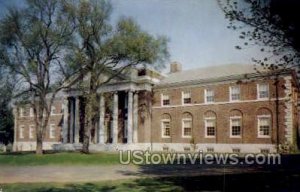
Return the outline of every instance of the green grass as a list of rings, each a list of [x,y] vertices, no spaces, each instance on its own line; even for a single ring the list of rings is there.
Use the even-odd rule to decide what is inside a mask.
[[[54,153],[50,154],[36,155],[33,153],[18,153],[4,154],[0,154],[0,166],[26,166],[47,165],[100,165],[119,164],[119,153],[100,153],[84,154],[77,152],[62,152],[60,153]]]
[[[270,192],[277,191],[299,191],[300,185],[299,181],[300,177],[299,173],[256,173],[246,174],[240,174],[226,175],[226,178],[222,175],[212,175],[189,177],[174,177],[152,178],[146,178],[126,180],[106,181],[91,183],[44,183],[4,184],[0,184],[0,188],[2,188],[3,192],[78,192],[91,192],[102,191],[119,192],[123,191],[138,192],[142,192],[182,191],[241,191],[245,192],[262,191]]]
[[[158,191],[183,191],[183,189],[179,186],[174,185],[172,182],[166,182],[155,179],[149,178],[144,179],[119,180],[115,181],[105,181],[93,183],[42,183],[20,184],[11,184],[1,185],[0,183],[0,188],[2,188],[3,192],[82,192],[111,191],[120,192],[122,191],[127,192],[129,191],[134,192],[142,192],[147,191],[151,192]]]

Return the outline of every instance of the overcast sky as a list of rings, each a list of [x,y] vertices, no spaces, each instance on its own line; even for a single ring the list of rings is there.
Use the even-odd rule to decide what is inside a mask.
[[[247,64],[251,64],[251,57],[262,57],[258,47],[252,47],[245,50],[237,50],[233,47],[240,44],[237,32],[227,29],[228,22],[224,17],[222,12],[218,6],[215,0],[111,0],[113,7],[112,21],[122,16],[126,16],[133,17],[143,29],[154,35],[166,35],[169,39],[170,61],[176,61],[182,63],[184,69],[188,69],[202,67],[212,65],[217,65],[233,63]],[[22,5],[24,0],[0,0],[0,14],[3,15],[6,7],[12,4]]]

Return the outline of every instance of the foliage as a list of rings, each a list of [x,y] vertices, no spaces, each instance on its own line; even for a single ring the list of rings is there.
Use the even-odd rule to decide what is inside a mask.
[[[140,65],[151,65],[157,67],[162,66],[164,59],[168,57],[167,45],[167,41],[165,37],[154,37],[144,31],[130,18],[121,18],[117,23],[115,27],[111,25],[109,19],[111,12],[111,4],[107,1],[103,0],[99,1],[76,1],[76,3],[71,3],[65,0],[64,10],[68,15],[68,20],[70,20],[76,30],[72,37],[75,41],[73,42],[72,47],[68,52],[67,62],[72,66],[74,71],[79,70],[81,73],[78,79],[82,81],[76,86],[81,90],[86,102],[85,113],[85,119],[83,148],[83,152],[88,153],[89,139],[91,130],[95,127],[95,122],[98,112],[98,107],[97,89],[117,77],[120,78],[120,75],[128,69]],[[88,76],[88,79],[83,78]]]
[[[244,0],[240,1],[234,0],[217,0],[220,6],[224,12],[226,17],[229,21],[229,28],[240,32],[239,38],[244,41],[243,45],[237,45],[236,49],[243,49],[248,46],[255,45],[261,46],[261,52],[265,53],[266,57],[262,59],[257,58],[253,58],[253,61],[265,68],[273,70],[279,69],[282,70],[299,67],[300,55],[300,36],[298,35],[300,30],[299,14],[300,2],[296,0],[288,0],[284,1],[274,0]]]
[[[42,144],[46,128],[48,124],[50,111],[55,97],[58,92],[63,89],[64,82],[68,77],[66,71],[66,67],[61,60],[64,54],[64,51],[69,44],[73,30],[68,24],[65,19],[61,7],[61,1],[55,0],[26,0],[26,7],[18,8],[11,8],[5,16],[0,20],[0,65],[8,70],[8,72],[16,77],[14,90],[15,104],[19,101],[26,101],[33,109],[36,128],[37,148],[36,153],[42,153]]]
[[[12,93],[14,85],[13,83],[13,79],[7,76],[6,70],[0,67],[0,144],[2,143],[6,145],[13,142],[13,128],[14,122],[13,118],[12,109],[10,105],[11,101]]]

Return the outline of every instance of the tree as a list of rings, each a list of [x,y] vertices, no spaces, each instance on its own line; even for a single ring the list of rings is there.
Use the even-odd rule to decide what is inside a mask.
[[[235,30],[240,31],[240,38],[244,41],[243,45],[237,45],[236,49],[242,49],[247,46],[254,45],[261,45],[261,51],[267,55],[264,59],[254,58],[252,60],[270,70],[286,70],[291,68],[295,68],[298,70],[300,58],[300,36],[298,35],[300,31],[300,23],[299,18],[300,14],[299,10],[300,6],[300,2],[296,0],[287,0],[283,1],[277,0],[245,0],[241,1],[231,0],[217,0],[220,6],[229,22],[228,28]]]
[[[74,42],[73,47],[69,53],[68,61],[76,70],[80,69],[82,76],[89,76],[89,80],[84,84],[82,91],[86,101],[84,135],[82,152],[89,153],[89,143],[90,131],[95,125],[95,121],[97,113],[97,89],[110,81],[119,74],[123,72],[127,69],[141,64],[148,65],[153,65],[157,64],[156,66],[162,65],[163,61],[168,55],[166,37],[160,37],[156,38],[141,30],[141,29],[131,18],[124,18],[120,19],[114,28],[109,22],[109,18],[111,11],[111,6],[108,1],[103,0],[99,1],[77,1],[73,3],[66,1],[64,6],[65,12],[69,14],[69,19],[77,30],[73,35]]]
[[[18,8],[11,8],[7,14],[0,20],[0,65],[9,69],[9,73],[16,75],[16,86],[14,90],[14,96],[16,101],[26,101],[33,107],[36,132],[36,154],[42,154],[43,140],[46,128],[48,124],[50,111],[55,97],[58,92],[64,88],[63,83],[69,76],[64,63],[60,60],[63,57],[65,48],[69,44],[73,30],[66,21],[63,14],[61,1],[57,0],[27,0],[26,7]]]
[[[266,78],[270,77],[267,75],[275,76],[274,80],[274,84],[276,88],[275,93],[276,101],[275,99],[276,112],[277,146],[279,152],[283,143],[279,143],[279,119],[280,115],[279,106],[279,96],[278,89],[280,72],[288,71],[292,69],[296,70],[299,74],[300,48],[300,36],[298,35],[300,31],[300,23],[299,18],[300,14],[299,10],[300,6],[300,2],[296,0],[287,0],[283,1],[277,0],[245,0],[241,1],[231,0],[217,0],[220,6],[229,22],[228,28],[235,30],[240,31],[240,39],[244,40],[244,44],[235,46],[238,49],[242,49],[245,47],[253,45],[257,45],[262,46],[260,50],[266,54],[266,57],[262,59],[257,58],[253,58],[253,61],[259,66],[255,68],[259,73],[263,71]],[[267,69],[269,73],[265,73]]]
[[[4,143],[6,145],[13,142],[13,127],[14,123],[13,118],[12,109],[10,105],[11,101],[12,93],[14,85],[12,79],[8,76],[7,75],[6,70],[0,68],[0,143]]]

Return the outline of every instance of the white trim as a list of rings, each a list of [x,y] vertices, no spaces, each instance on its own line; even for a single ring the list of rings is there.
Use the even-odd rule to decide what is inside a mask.
[[[248,100],[229,102],[222,102],[206,103],[200,103],[188,104],[183,105],[185,106],[199,106],[216,105],[228,104],[241,103],[248,103],[259,102],[272,101],[276,101],[275,97],[274,99],[268,99],[252,100]],[[167,106],[162,106],[164,107],[158,106],[154,106],[151,108],[169,108],[178,107],[182,107],[182,105],[171,105]],[[278,99],[279,101],[287,99],[283,97]]]
[[[204,124],[205,126],[204,125],[205,131],[205,138],[216,138],[216,118],[214,117],[208,117],[204,118]],[[207,120],[214,120],[214,134],[215,132],[214,136],[208,136],[207,133]]]
[[[204,92],[204,103],[208,104],[213,103],[215,103],[215,91],[211,89],[205,89]],[[213,101],[207,101],[207,91],[209,90],[213,92]]]
[[[231,116],[230,119],[230,138],[241,138],[242,136],[243,126],[241,125],[243,125],[242,121],[242,117],[240,116]],[[240,129],[240,135],[232,135],[232,120],[235,119],[239,119],[240,121],[240,127],[241,131]]]
[[[29,111],[29,115],[30,117],[34,117],[34,111],[32,107],[30,107]]]
[[[182,138],[192,138],[193,124],[192,118],[183,118],[182,121]],[[191,121],[191,135],[189,136],[184,135],[184,121]]]
[[[24,112],[24,108],[22,107],[20,107],[19,116],[21,117],[25,117]]]
[[[34,133],[33,135],[35,127],[34,125],[29,125],[29,139],[33,139],[34,137]]]
[[[53,115],[56,115],[56,107],[55,106],[51,106],[51,107],[50,111],[51,109],[50,113],[51,117]]]
[[[161,93],[161,106],[170,106],[170,95],[168,94]],[[164,102],[164,96],[168,96],[169,100],[169,105],[164,105],[163,100]]]
[[[257,115],[257,137],[260,138],[271,138],[272,132],[272,120],[271,115]],[[269,134],[268,136],[264,135],[260,135],[260,123],[259,119],[262,118],[269,118],[269,123],[270,121],[269,130],[270,128],[269,133]]]
[[[190,100],[192,101],[191,98],[192,100],[191,95],[191,91],[182,91],[181,101],[181,105],[186,106],[192,105],[192,102],[190,103],[184,103],[184,93],[189,93],[190,95]]]
[[[170,132],[171,130],[171,123],[170,119],[162,119],[161,122],[161,137],[164,138],[171,138],[171,135],[169,136],[164,135],[164,131],[165,127],[164,126],[164,122],[169,122],[170,124]]]
[[[234,86],[230,86],[229,89],[229,100],[230,102],[239,101],[241,100],[241,89],[239,85],[232,85]],[[238,87],[239,91],[239,99],[237,99],[233,100],[232,97],[232,88],[235,88],[233,87]]]
[[[56,133],[55,135],[56,131],[56,125],[54,124],[50,124],[49,127],[49,138],[51,139],[55,139],[56,137]],[[54,135],[52,135],[52,131],[54,131]]]
[[[25,137],[24,133],[25,129],[25,125],[20,125],[19,128],[19,139],[24,139],[25,138],[24,135]]]
[[[268,100],[270,98],[270,94],[269,83],[257,83],[257,100]],[[259,95],[260,89],[258,88],[262,85],[267,85],[268,95],[268,97],[266,97],[260,98],[260,93]]]

